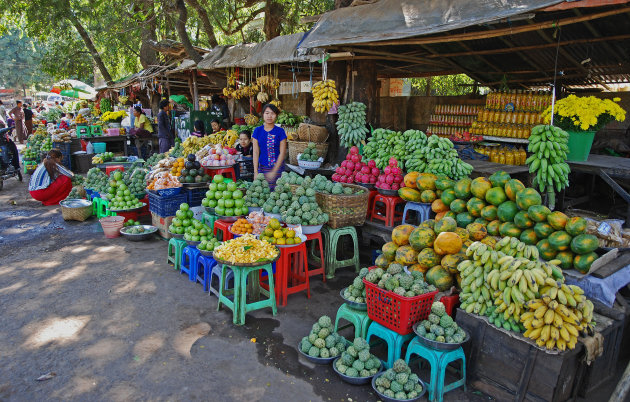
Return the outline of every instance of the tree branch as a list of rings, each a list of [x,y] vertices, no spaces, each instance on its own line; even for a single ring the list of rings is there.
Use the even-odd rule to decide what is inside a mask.
[[[186,23],[188,18],[188,14],[184,0],[174,0],[174,8],[178,13],[178,17],[175,22],[175,26],[180,40],[189,58],[198,63],[202,60],[202,56],[196,51],[191,42],[186,30]]]
[[[205,32],[208,38],[209,45],[212,47],[216,47],[218,44],[215,34],[214,29],[209,19],[208,14],[205,8],[196,0],[185,0],[197,13],[202,23]]]

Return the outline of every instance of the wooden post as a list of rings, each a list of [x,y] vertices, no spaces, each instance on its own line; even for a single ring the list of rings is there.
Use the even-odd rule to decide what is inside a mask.
[[[197,77],[197,70],[192,70],[193,93],[193,106],[194,110],[199,110],[199,98],[198,94]]]
[[[329,133],[328,143],[329,145],[325,160],[333,165],[340,162],[345,158],[346,154],[341,148],[339,142],[339,136],[336,127],[337,115],[326,115],[326,127]],[[346,61],[336,61],[328,64],[328,78],[335,81],[340,100],[344,99],[344,94],[341,93],[342,88],[346,88],[346,78],[347,76]],[[312,95],[308,98],[312,100]]]
[[[366,116],[367,123],[375,126],[376,124],[378,113],[379,98],[380,94],[378,90],[377,74],[375,61],[371,60],[359,60],[355,62],[355,70],[357,73],[354,77],[354,92],[351,97],[355,101],[364,103],[367,107]]]

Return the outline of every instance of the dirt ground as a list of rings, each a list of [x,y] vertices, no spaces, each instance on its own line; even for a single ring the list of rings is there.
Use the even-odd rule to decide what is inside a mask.
[[[287,307],[280,307],[274,318],[269,308],[248,314],[245,326],[234,326],[229,309],[216,310],[217,300],[166,264],[166,242],[161,240],[133,243],[122,238],[106,239],[94,217],[84,223],[63,221],[58,207],[44,207],[29,197],[26,183],[9,180],[0,193],[0,380],[0,400],[19,401],[46,400],[109,400],[118,401],[151,400],[185,401],[194,400],[249,401],[378,401],[370,386],[352,386],[341,382],[330,366],[317,366],[299,356],[295,346],[319,316],[327,314],[333,318],[341,302],[338,291],[349,284],[355,276],[351,269],[340,270],[335,279],[323,283],[320,277],[312,279],[310,300],[304,294],[290,295]],[[481,401],[492,399],[468,388],[468,393],[458,389],[445,395],[446,401],[465,400]],[[52,372],[52,379],[41,381],[35,379]]]

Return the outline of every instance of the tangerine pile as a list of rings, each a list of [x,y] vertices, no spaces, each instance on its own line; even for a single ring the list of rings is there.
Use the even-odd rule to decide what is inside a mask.
[[[234,222],[234,223],[231,228],[232,233],[241,235],[248,234],[252,234],[253,232],[253,225],[249,223],[246,219],[241,218]]]
[[[185,163],[185,159],[184,157],[180,157],[174,163],[171,169],[171,174],[176,177],[178,177],[181,175],[181,171],[184,169]]]

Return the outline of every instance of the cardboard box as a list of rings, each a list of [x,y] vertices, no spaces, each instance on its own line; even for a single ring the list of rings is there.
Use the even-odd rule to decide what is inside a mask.
[[[160,236],[165,239],[170,239],[171,235],[168,232],[168,228],[172,222],[174,216],[165,217],[161,217],[153,212],[151,213],[152,219],[152,225],[156,227]]]

